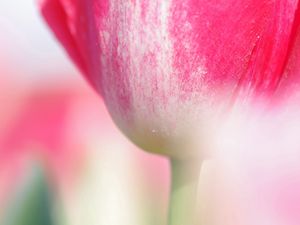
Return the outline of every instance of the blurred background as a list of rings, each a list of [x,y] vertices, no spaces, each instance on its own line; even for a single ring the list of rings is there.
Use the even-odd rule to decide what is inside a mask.
[[[120,133],[111,120],[100,98],[86,83],[47,29],[40,17],[35,1],[27,0],[0,0],[0,225],[80,225],[84,224],[95,225],[121,225],[166,224],[169,183],[169,171],[166,159],[145,153],[134,146]]]

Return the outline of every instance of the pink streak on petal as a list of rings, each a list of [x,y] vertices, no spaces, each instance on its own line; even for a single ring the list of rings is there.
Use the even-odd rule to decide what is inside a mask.
[[[172,5],[171,32],[174,38],[175,60],[174,66],[177,68],[184,96],[190,92],[197,92],[207,89],[210,95],[223,89],[228,91],[229,95],[247,97],[247,95],[269,95],[275,92],[282,77],[294,41],[295,31],[299,25],[298,20],[298,1],[262,1],[258,0],[236,1],[198,1],[194,0],[182,1],[174,0]],[[203,63],[207,69],[207,73],[200,73],[195,77],[190,76],[193,72],[197,72],[197,67]]]

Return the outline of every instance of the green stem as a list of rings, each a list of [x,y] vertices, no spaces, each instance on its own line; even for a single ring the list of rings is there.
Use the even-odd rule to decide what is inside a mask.
[[[197,208],[198,188],[201,166],[201,161],[195,161],[189,160],[185,161],[171,160],[172,181],[171,190],[170,208],[169,217],[169,225],[195,225],[196,221]]]

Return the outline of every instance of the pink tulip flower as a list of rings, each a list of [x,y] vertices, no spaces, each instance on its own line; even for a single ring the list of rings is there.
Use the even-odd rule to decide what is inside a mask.
[[[190,145],[198,141],[200,132],[202,138],[213,129],[215,118],[226,112],[236,103],[242,101],[252,105],[262,101],[277,103],[284,97],[294,92],[298,83],[297,75],[299,70],[298,55],[299,2],[295,0],[291,1],[258,0],[218,1],[211,2],[190,0],[178,1],[174,0],[160,1],[109,1],[43,0],[40,4],[42,13],[57,37],[62,43],[71,57],[94,87],[103,97],[113,118],[117,124],[133,141],[147,150],[182,157],[188,155],[193,149]],[[202,150],[203,146],[196,145],[197,152]]]
[[[296,0],[238,0],[216,1],[195,0],[137,1],[106,0],[102,1],[66,0],[41,0],[40,5],[42,14],[57,37],[86,78],[103,98],[115,122],[130,139],[145,150],[171,156],[172,161],[173,183],[170,220],[171,225],[194,224],[194,210],[196,190],[198,185],[200,162],[208,156],[216,156],[226,160],[230,156],[234,159],[247,149],[248,137],[251,141],[249,146],[256,149],[256,153],[264,151],[272,154],[271,149],[264,149],[268,142],[264,137],[265,119],[269,116],[276,121],[281,114],[288,111],[284,118],[289,119],[290,112],[297,109],[296,103],[299,99],[300,45],[300,2]],[[259,132],[252,130],[251,119],[260,118],[254,123]],[[226,142],[232,139],[236,142],[233,147]],[[272,126],[265,126],[272,131]]]

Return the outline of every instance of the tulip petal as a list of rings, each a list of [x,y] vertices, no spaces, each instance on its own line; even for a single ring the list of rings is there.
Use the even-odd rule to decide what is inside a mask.
[[[220,89],[224,88],[229,91],[234,98],[242,94],[242,96],[272,94],[277,88],[281,80],[294,43],[297,29],[299,26],[299,1],[291,0],[269,1],[271,0],[248,0],[238,1],[234,0],[222,1],[210,1],[198,0],[178,1],[174,0],[173,8],[171,9],[173,25],[172,32],[174,40],[175,57],[175,65],[180,74],[179,79],[182,81],[184,90],[190,90],[195,91],[201,86],[191,75],[191,71],[197,71],[197,66],[204,63],[207,70],[207,74],[202,75],[201,82],[207,85],[209,90]]]
[[[174,75],[177,75],[180,83],[181,95],[185,98],[192,93],[209,89],[209,95],[215,95],[214,91],[225,90],[229,97],[235,98],[239,96],[265,95],[274,94],[281,81],[298,33],[299,21],[299,1],[295,0],[242,0],[215,1],[193,0],[169,0],[170,9],[167,16],[170,35],[172,44]],[[100,58],[105,44],[98,36],[105,28],[101,26],[101,20],[108,21],[113,26],[117,23],[121,25],[127,25],[129,31],[135,16],[128,17],[129,21],[122,21],[121,14],[128,10],[124,4],[123,9],[114,12],[116,22],[106,16],[113,2],[103,1],[96,1],[68,0],[44,0],[41,4],[42,13],[58,38],[65,47],[70,55],[94,86],[101,87],[101,77]],[[149,3],[141,0],[133,4],[141,6],[141,14],[145,24],[150,23],[156,24],[157,28],[162,28],[159,24],[160,19],[156,19],[147,12],[151,7],[156,7],[157,2]],[[144,60],[145,64],[156,63],[150,57],[157,58],[156,54],[164,54],[159,49],[164,50],[162,42],[161,47],[157,46],[158,50],[153,56],[147,55]],[[111,48],[119,48],[122,41],[115,37],[117,42]],[[109,35],[119,35],[117,30]],[[128,46],[122,46],[123,50],[128,51]],[[115,67],[121,67],[117,61]],[[127,58],[128,67],[131,67],[130,63]],[[155,16],[163,16],[159,14]]]
[[[95,70],[100,71],[98,68],[98,63],[95,63],[100,50],[96,40],[97,36],[97,32],[95,30],[92,10],[92,7],[84,1],[78,0],[41,0],[40,5],[41,11],[43,16],[58,39],[64,46],[70,56],[82,72],[87,75],[86,77],[91,84],[95,87],[95,82],[91,82],[93,74],[95,74]]]
[[[62,43],[64,45],[70,56],[75,62],[81,70],[85,72],[86,70],[86,66],[82,55],[81,54],[76,42],[76,39],[70,31],[69,26],[67,22],[67,16],[59,0],[54,0],[52,1],[42,1],[41,5],[41,9],[42,13],[49,25],[56,35],[56,36]]]

